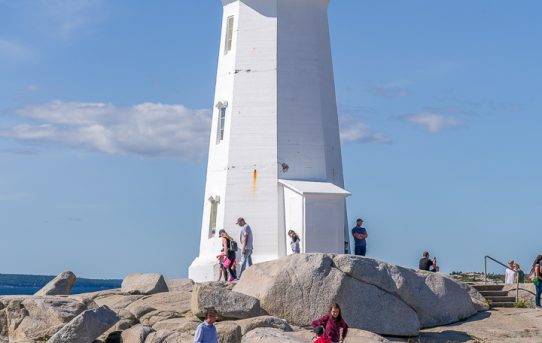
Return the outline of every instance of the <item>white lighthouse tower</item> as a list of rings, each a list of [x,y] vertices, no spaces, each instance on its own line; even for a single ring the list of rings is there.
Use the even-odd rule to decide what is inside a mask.
[[[241,229],[236,223],[237,217],[243,217],[253,230],[254,238],[253,263],[275,259],[290,253],[287,231],[292,229],[300,235],[302,252],[321,252],[344,253],[344,243],[348,240],[345,199],[350,193],[344,190],[341,152],[327,13],[328,0],[222,0],[224,11],[210,143],[199,255],[189,267],[189,277],[197,282],[213,280],[217,269],[216,256],[222,247],[217,231],[223,228],[237,240]]]

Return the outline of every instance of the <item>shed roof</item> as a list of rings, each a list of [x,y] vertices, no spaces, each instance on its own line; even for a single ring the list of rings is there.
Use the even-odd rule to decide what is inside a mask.
[[[327,182],[302,181],[296,180],[290,180],[278,179],[279,183],[302,195],[307,194],[320,194],[337,195],[341,195],[346,197],[351,195],[351,193],[331,183]]]

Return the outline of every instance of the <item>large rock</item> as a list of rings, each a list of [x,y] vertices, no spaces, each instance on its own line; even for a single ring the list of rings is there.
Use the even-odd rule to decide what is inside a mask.
[[[309,341],[301,338],[296,337],[290,333],[284,332],[279,329],[271,328],[257,328],[244,335],[241,342],[244,343],[278,343],[276,342],[285,343],[305,343]]]
[[[193,288],[194,284],[194,281],[190,279],[166,279],[166,283],[169,290],[170,291],[184,291],[191,292]]]
[[[37,292],[33,295],[37,296],[58,295],[67,295],[71,294],[71,290],[77,279],[74,273],[67,271],[60,274],[53,279]]]
[[[150,326],[137,325],[122,332],[121,337],[123,343],[144,343],[147,337],[150,333],[154,331]]]
[[[0,297],[0,301],[3,315],[0,315],[0,320],[7,322],[1,331],[0,337],[9,337],[9,342],[33,342],[51,336],[59,330],[66,324],[86,309],[84,304],[76,300],[63,297],[59,297],[49,296],[45,297],[25,296],[12,296],[8,297]]]
[[[390,294],[399,298],[417,312],[422,328],[444,325],[462,320],[474,315],[477,311],[472,301],[468,291],[457,282],[439,273],[408,269],[372,259],[349,255],[338,255],[333,258],[335,267],[353,278],[366,284],[373,285]],[[383,308],[388,312],[388,308]]]
[[[168,288],[163,276],[159,274],[146,274],[134,273],[127,276],[123,281],[121,285],[121,289],[123,293],[138,294],[145,294],[145,295],[158,293],[163,292],[168,292]]]
[[[388,293],[374,285],[363,282],[352,277],[335,267],[333,259],[334,255],[316,254],[293,255],[274,261],[257,264],[246,270],[242,278],[234,288],[235,292],[243,293],[260,299],[261,307],[271,315],[288,320],[288,322],[302,326],[308,326],[315,319],[328,312],[330,304],[337,302],[342,306],[343,317],[350,326],[382,334],[401,336],[415,336],[419,333],[420,324],[416,312],[396,295]]]
[[[93,341],[117,322],[120,319],[114,311],[105,306],[102,306],[93,310],[87,310],[76,317],[50,338],[47,342],[50,343],[74,343],[91,342]]]
[[[221,319],[243,319],[267,314],[260,308],[260,303],[258,299],[252,296],[229,290],[226,285],[218,282],[197,283],[192,291],[191,304],[191,310],[194,315],[201,318],[205,317],[206,308],[215,308],[218,314]]]

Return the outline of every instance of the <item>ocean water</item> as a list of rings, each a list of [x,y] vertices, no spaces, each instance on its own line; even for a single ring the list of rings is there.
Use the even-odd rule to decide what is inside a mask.
[[[0,295],[31,295],[37,292],[37,291],[42,288],[38,286],[34,287],[22,287],[4,286],[0,285]],[[105,290],[114,288],[112,287],[102,287],[98,286],[94,287],[88,287],[74,286],[72,289],[72,294],[86,293]]]

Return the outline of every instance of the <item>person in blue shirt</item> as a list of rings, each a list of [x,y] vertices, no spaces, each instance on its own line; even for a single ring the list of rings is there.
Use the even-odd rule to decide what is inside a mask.
[[[212,309],[208,309],[206,313],[206,320],[199,324],[195,332],[194,339],[194,343],[218,343],[218,336],[216,328],[214,324],[217,319],[217,314],[216,310]]]
[[[367,230],[366,229],[362,227],[363,223],[363,220],[358,218],[356,221],[356,225],[352,230],[352,236],[354,237],[355,247],[355,255],[361,256],[365,256],[366,254],[366,239],[368,236]]]

